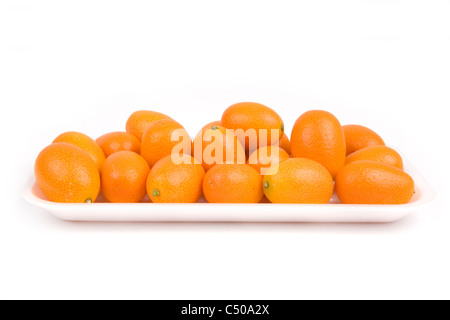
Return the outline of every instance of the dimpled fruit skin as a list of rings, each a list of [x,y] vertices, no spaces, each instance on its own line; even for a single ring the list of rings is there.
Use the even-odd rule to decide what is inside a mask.
[[[290,141],[288,136],[284,133],[280,141],[279,142],[279,147],[284,150],[290,155],[291,153]]]
[[[195,203],[199,201],[202,196],[202,182],[205,175],[205,171],[200,163],[190,156],[182,155],[183,163],[177,165],[172,161],[171,156],[167,156],[157,162],[151,170],[146,183],[148,195],[154,203]]]
[[[246,164],[224,164],[220,165],[216,165],[206,173],[203,183],[203,190],[206,200],[210,203],[258,203],[263,199],[262,176],[254,169]]]
[[[126,132],[112,132],[101,136],[96,139],[97,144],[101,147],[104,153],[106,158],[112,154],[116,152],[123,151],[131,151],[140,154],[140,141],[133,135]]]
[[[247,163],[251,166],[256,170],[262,174],[262,169],[264,168],[268,169],[268,168],[286,160],[290,159],[290,155],[285,151],[279,147],[275,146],[266,146],[262,147],[251,154],[249,158]]]
[[[334,179],[339,170],[344,166],[346,157],[346,151],[344,135],[341,125],[334,115],[326,111],[318,110],[312,110],[305,113],[299,117],[294,126],[291,138],[291,150],[293,158],[306,158],[314,160],[323,165],[330,173]]]
[[[94,162],[100,171],[102,166],[105,160],[105,156],[101,148],[93,139],[86,135],[79,132],[71,132],[66,132],[58,136],[53,142],[54,143],[60,142],[64,142],[72,144],[78,147],[87,152]]]
[[[190,153],[192,141],[188,133],[180,124],[173,120],[159,120],[149,126],[142,137],[141,146],[141,154],[152,168],[158,161],[166,156],[171,154],[175,146],[179,145],[180,141],[172,141],[172,136],[174,132],[178,130],[182,134],[184,150]]]
[[[101,174],[102,192],[107,200],[114,203],[136,203],[141,201],[146,195],[146,182],[150,169],[146,161],[137,153],[130,151],[120,151],[113,154],[107,158],[102,168]]]
[[[264,191],[267,198],[273,203],[297,203],[324,204],[328,203],[333,193],[333,180],[330,174],[326,168],[317,162],[306,158],[294,158],[281,162],[277,173],[273,172],[271,167],[263,181]]]
[[[144,110],[140,110],[131,114],[126,123],[126,131],[131,134],[132,134],[141,141],[143,134],[148,127],[148,126],[157,121],[165,119],[169,119],[172,120],[172,118],[164,114],[154,111]]]
[[[414,194],[414,181],[410,176],[400,169],[380,163],[372,161],[357,161],[348,164],[339,172],[336,178],[335,186],[337,195],[342,203],[347,204],[405,204],[409,202]]]
[[[369,160],[379,162],[396,167],[403,170],[403,161],[401,156],[394,149],[384,146],[371,146],[373,147],[368,147],[357,151],[348,156],[346,160],[346,164],[357,161],[364,160]]]
[[[75,203],[94,202],[96,199],[100,190],[100,176],[99,171],[90,156],[80,148],[71,144],[62,142],[63,143],[53,143],[41,151],[36,160],[34,170],[37,183],[44,194],[49,200],[54,202]]]
[[[206,172],[210,170],[214,165],[226,163],[226,160],[231,163],[245,163],[245,151],[242,145],[235,135],[222,126],[213,126],[212,128],[204,127],[200,133],[195,137],[192,146],[193,155],[203,166]],[[218,161],[215,161],[216,152],[212,150],[217,142],[216,142],[218,138],[222,147],[222,153],[223,157]],[[229,158],[227,159],[227,153]]]
[[[381,145],[385,145],[383,140],[377,133],[370,129],[366,127],[359,125],[344,125],[343,127],[346,144],[346,154],[349,155],[354,152],[367,147]]]
[[[221,121],[224,128],[236,130],[241,129],[245,131],[251,129],[256,130],[257,138],[257,146],[261,147],[274,144],[277,140],[272,142],[271,135],[271,130],[278,130],[278,142],[281,138],[284,132],[284,125],[280,116],[272,109],[264,105],[253,102],[240,102],[242,103],[237,103],[231,106],[223,113]],[[267,135],[267,141],[262,141],[259,136],[259,130],[263,129],[268,130]],[[241,137],[240,140],[243,146],[249,151],[250,145],[248,140]]]

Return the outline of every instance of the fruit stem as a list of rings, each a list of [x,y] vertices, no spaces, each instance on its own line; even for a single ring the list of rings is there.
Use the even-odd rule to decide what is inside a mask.
[[[159,196],[160,196],[160,191],[158,189],[154,189],[152,196],[152,197]]]
[[[214,126],[210,128],[213,130],[218,130],[218,126]]]
[[[266,181],[264,184],[264,188],[267,189],[268,189],[270,185],[269,186],[269,182]]]
[[[92,203],[92,199],[90,198],[89,198],[84,202],[87,203]]]

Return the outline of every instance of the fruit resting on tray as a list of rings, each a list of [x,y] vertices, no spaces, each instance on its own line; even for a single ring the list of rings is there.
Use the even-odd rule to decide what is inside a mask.
[[[264,105],[252,102],[243,102],[232,105],[224,112],[221,120],[209,124],[202,128],[193,141],[182,125],[167,115],[153,111],[136,111],[126,121],[126,132],[110,132],[95,140],[79,132],[67,132],[60,135],[48,146],[41,151],[35,162],[35,175],[38,186],[50,201],[68,203],[94,203],[101,192],[110,203],[140,203],[147,195],[153,203],[196,203],[203,197],[210,203],[288,203],[327,204],[335,191],[342,204],[404,204],[409,202],[414,194],[414,181],[403,169],[403,160],[396,151],[388,147],[377,133],[361,125],[341,125],[337,118],[329,112],[320,110],[307,111],[300,116],[294,125],[290,139],[286,135],[283,121],[275,111]]]

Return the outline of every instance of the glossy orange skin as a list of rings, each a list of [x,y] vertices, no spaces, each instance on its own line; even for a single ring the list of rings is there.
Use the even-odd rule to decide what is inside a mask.
[[[305,113],[299,117],[294,126],[291,138],[291,153],[294,158],[306,158],[314,160],[323,165],[330,173],[334,179],[339,170],[345,165],[346,153],[346,148],[343,130],[337,118],[329,112],[320,110],[312,110]]]
[[[264,105],[253,102],[241,102],[231,106],[223,113],[221,121],[223,127],[235,130],[242,129],[244,132],[250,129],[256,130],[256,149],[263,146],[271,145],[280,140],[284,132],[284,124],[280,116],[272,109]],[[235,132],[236,134],[247,151],[252,149],[249,139]],[[277,141],[272,141],[271,130],[278,130]],[[259,130],[263,130],[267,130],[267,139],[261,139]]]
[[[219,164],[229,163],[245,163],[245,151],[237,137],[225,128],[220,126],[214,126],[210,128],[206,127],[194,138],[192,151],[193,155],[203,166],[206,172],[210,170],[214,165]],[[215,145],[216,139],[220,139],[220,143],[223,147],[222,152],[223,157],[217,161],[215,161],[216,152],[212,151]],[[228,154],[229,159],[226,158]]]
[[[361,149],[349,155],[346,160],[346,164],[357,161],[364,160],[369,160],[378,162],[393,166],[403,170],[403,162],[402,158],[398,152],[391,148],[384,146],[374,146]]]
[[[263,199],[262,176],[254,169],[246,164],[224,164],[220,165],[216,165],[206,173],[203,183],[203,192],[206,199],[209,203],[258,203]]]
[[[344,125],[343,127],[346,144],[346,154],[349,155],[354,152],[367,147],[381,145],[385,145],[383,140],[377,133],[370,129],[366,127],[359,125]]]
[[[105,156],[100,146],[91,138],[83,133],[71,131],[72,132],[66,132],[58,136],[52,143],[64,142],[72,144],[78,147],[87,152],[94,162],[100,171],[102,166],[105,160]]]
[[[140,154],[140,141],[133,135],[129,133],[125,132],[112,132],[101,136],[96,139],[97,144],[101,147],[104,153],[106,158],[112,154],[116,152],[123,151],[131,151]]]
[[[279,147],[284,150],[290,155],[291,153],[290,141],[288,136],[284,133],[280,141],[279,142]]]
[[[100,190],[100,173],[90,156],[80,148],[69,143],[61,142],[52,144],[42,150],[36,159],[34,170],[37,183],[43,193],[50,201],[66,203],[76,203],[95,202]]]
[[[202,196],[202,184],[205,172],[201,164],[193,158],[187,155],[182,156],[184,163],[180,164],[175,164],[172,160],[171,156],[167,156],[157,162],[151,170],[147,180],[147,191],[151,200],[155,203],[195,203],[199,201]]]
[[[263,180],[264,192],[267,198],[273,203],[298,203],[321,204],[325,204],[329,202],[333,193],[333,181],[332,177],[326,168],[317,162],[306,158],[293,158],[280,163],[277,174],[271,167]]]
[[[154,111],[145,110],[141,110],[135,112],[131,114],[126,123],[126,132],[134,135],[140,141],[144,132],[148,127],[150,125],[159,120],[168,119],[172,120],[172,118],[162,113]]]
[[[103,194],[108,201],[115,203],[136,203],[141,201],[146,195],[146,180],[151,169],[143,157],[136,153],[131,151],[120,151],[114,153],[107,158],[102,168],[101,174],[102,190]]]
[[[182,145],[185,152],[187,154],[191,152],[191,146],[192,142],[190,137],[186,130],[180,124],[173,120],[159,120],[149,126],[142,137],[141,146],[141,154],[151,167],[152,167],[160,160],[166,156],[171,154],[176,145],[180,145],[181,137],[179,141],[172,141],[172,136],[175,132],[179,132],[182,136]]]
[[[377,162],[361,160],[347,164],[338,174],[336,178],[335,185],[336,193],[342,203],[347,204],[405,204],[409,202],[414,194],[414,181],[408,174],[401,170],[392,166]]]
[[[223,127],[221,121],[215,121],[213,122],[212,122],[206,125],[202,128],[201,132],[203,132],[214,127]]]
[[[288,159],[290,159],[290,155],[285,151],[279,147],[275,146],[266,146],[262,147],[251,154],[247,162],[247,163],[257,171],[264,175],[268,168],[272,166],[276,165]]]

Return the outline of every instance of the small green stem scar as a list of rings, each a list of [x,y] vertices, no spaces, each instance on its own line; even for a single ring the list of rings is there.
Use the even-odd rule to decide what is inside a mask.
[[[267,189],[268,189],[270,185],[269,186],[269,182],[266,181],[264,184],[264,188]]]
[[[87,203],[92,203],[92,199],[90,198],[89,198],[84,202]]]
[[[158,189],[154,189],[152,196],[153,197],[160,196],[160,191]]]

